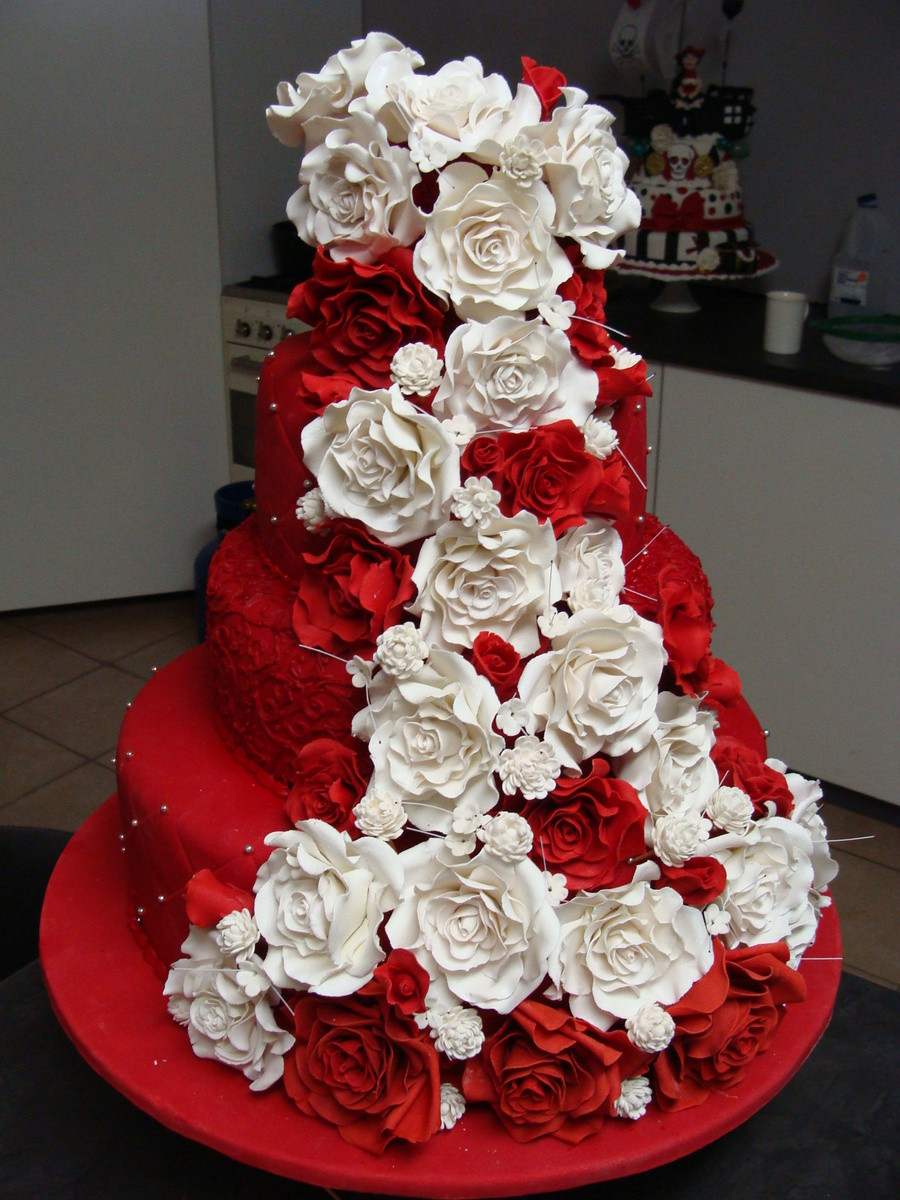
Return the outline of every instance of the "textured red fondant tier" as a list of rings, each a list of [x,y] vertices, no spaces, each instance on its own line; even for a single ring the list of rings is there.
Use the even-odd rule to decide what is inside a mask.
[[[202,866],[214,870],[221,880],[251,891],[259,865],[269,856],[263,838],[270,832],[285,825],[281,798],[236,761],[217,732],[214,714],[212,674],[207,649],[202,645],[182,656],[156,674],[142,690],[125,716],[117,748],[117,779],[123,831],[121,843],[128,874],[135,932],[147,940],[150,960],[163,972],[176,957],[189,928],[182,894],[188,881]]]

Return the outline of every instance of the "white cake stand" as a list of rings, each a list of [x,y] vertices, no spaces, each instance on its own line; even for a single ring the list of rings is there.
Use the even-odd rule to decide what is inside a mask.
[[[663,281],[665,286],[650,306],[655,311],[673,314],[691,314],[700,311],[701,307],[689,286],[693,283],[746,281],[772,271],[779,263],[769,252],[760,251],[757,269],[753,273],[737,274],[721,272],[704,272],[695,266],[683,265],[666,266],[641,260],[625,260],[610,268],[622,274],[642,276]]]

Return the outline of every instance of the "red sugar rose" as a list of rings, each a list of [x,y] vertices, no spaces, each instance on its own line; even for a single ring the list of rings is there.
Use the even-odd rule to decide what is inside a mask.
[[[566,78],[558,69],[539,65],[534,59],[523,55],[521,59],[523,71],[523,81],[531,86],[536,91],[541,102],[541,119],[546,121],[562,94],[561,90],[566,84]]]
[[[570,527],[583,524],[588,516],[600,516],[614,519],[627,515],[629,500],[629,484],[621,456],[614,453],[602,462],[585,450],[583,433],[570,421],[564,420],[522,433],[503,433],[497,438],[475,438],[466,448],[461,459],[464,476],[487,475],[501,495],[500,508],[505,515],[512,516],[523,510],[534,513],[541,521],[550,520],[557,538]]]
[[[566,332],[573,350],[584,362],[596,367],[612,365],[610,350],[611,340],[604,326],[607,295],[604,282],[604,273],[584,267],[580,262],[580,255],[575,246],[568,246],[567,253],[575,268],[573,274],[557,289],[560,297],[575,304],[575,314]]]
[[[716,739],[710,755],[717,768],[721,783],[741,789],[751,798],[754,808],[754,816],[758,818],[768,815],[767,803],[774,804],[777,816],[788,817],[793,808],[793,798],[783,775],[772,767],[767,766],[763,758],[755,751],[734,738],[720,735]]]
[[[478,672],[490,682],[502,703],[511,698],[515,693],[523,667],[520,656],[513,646],[495,633],[484,631],[476,636],[472,649],[472,661]]]
[[[298,285],[291,294],[286,315],[304,320],[313,327],[308,339],[312,355],[327,373],[350,375],[365,389],[390,386],[390,363],[399,346],[411,342],[425,342],[443,354],[443,311],[429,300],[413,272],[411,250],[397,246],[371,265],[351,258],[335,263],[320,246],[314,260],[312,278]]]
[[[211,928],[217,925],[223,917],[232,912],[246,909],[253,913],[254,905],[253,895],[235,886],[221,882],[209,868],[203,868],[194,875],[187,885],[185,893],[186,912],[190,923],[205,928]]]
[[[659,863],[661,875],[651,886],[655,887],[669,887],[678,892],[686,904],[702,908],[716,899],[724,890],[727,880],[725,868],[719,860],[706,856],[697,856],[688,860],[681,866],[669,866],[664,863]]]
[[[284,1083],[286,1091],[301,1111],[336,1126],[344,1141],[379,1155],[395,1139],[416,1143],[426,1142],[440,1127],[440,1079],[438,1055],[428,1032],[420,1031],[413,1020],[399,1012],[389,1003],[382,984],[373,981],[354,995],[330,999],[309,994],[299,998],[294,1011],[296,1046],[285,1058]]]
[[[711,616],[712,596],[705,574],[701,571],[686,570],[683,564],[666,564],[659,572],[659,608],[656,619],[663,629],[664,644],[677,681],[689,694],[696,695],[690,677],[697,672],[708,653],[714,624]]]
[[[394,948],[386,960],[375,969],[374,978],[384,989],[388,1003],[394,1006],[407,1016],[425,1010],[425,997],[431,981],[428,974],[408,949]]]
[[[622,1080],[638,1074],[650,1059],[630,1043],[624,1031],[605,1033],[557,1008],[527,999],[487,1038],[479,1056],[467,1062],[463,1078],[463,1091],[468,1101],[489,1103],[510,1136],[523,1143],[548,1134],[573,1145],[599,1131],[620,1093]]]
[[[726,1090],[740,1081],[749,1062],[769,1046],[783,1015],[783,1005],[804,1000],[806,989],[802,976],[787,966],[788,950],[784,942],[724,951],[716,938],[714,967],[678,1003],[667,1008],[676,1023],[675,1037],[654,1063],[655,1094],[660,1107],[669,1111],[695,1106],[705,1101],[711,1090]]]
[[[339,831],[354,830],[352,810],[366,791],[371,765],[365,752],[348,746],[332,738],[315,738],[301,748],[297,757],[297,779],[286,800],[285,812],[292,825],[301,820],[316,818],[323,820]]]
[[[645,855],[644,823],[647,813],[634,788],[625,781],[609,777],[608,763],[596,757],[586,778],[559,777],[555,788],[546,799],[529,803],[523,813],[534,832],[534,843],[530,857],[540,866],[552,872],[565,874],[568,890],[591,890],[624,886],[632,880],[635,868],[627,860]]]
[[[300,580],[293,612],[293,627],[301,643],[338,654],[374,646],[378,635],[399,621],[404,605],[415,596],[411,562],[400,550],[387,546],[371,537],[363,527],[352,522],[334,522],[329,525],[329,541],[321,553],[306,552],[300,555],[306,567]]]

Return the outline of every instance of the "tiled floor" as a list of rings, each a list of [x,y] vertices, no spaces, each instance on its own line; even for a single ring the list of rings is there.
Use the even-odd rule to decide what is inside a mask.
[[[32,825],[74,830],[115,788],[113,757],[118,729],[126,706],[150,674],[195,643],[195,611],[193,595],[174,596],[0,615],[0,825]],[[900,991],[900,811],[886,805],[862,801],[827,787],[823,813],[841,870],[832,888],[843,928],[845,969]]]

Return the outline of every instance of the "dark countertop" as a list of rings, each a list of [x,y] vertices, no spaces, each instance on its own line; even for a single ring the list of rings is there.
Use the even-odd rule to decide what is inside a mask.
[[[806,326],[800,353],[792,356],[772,355],[763,350],[765,295],[714,284],[692,284],[690,290],[702,309],[693,314],[661,313],[650,307],[664,285],[651,280],[620,281],[612,274],[608,275],[607,319],[610,325],[630,335],[627,345],[646,359],[667,364],[897,406],[900,402],[900,363],[886,369],[857,366],[836,358],[825,346],[820,333]],[[812,318],[825,316],[825,305],[812,305]]]

